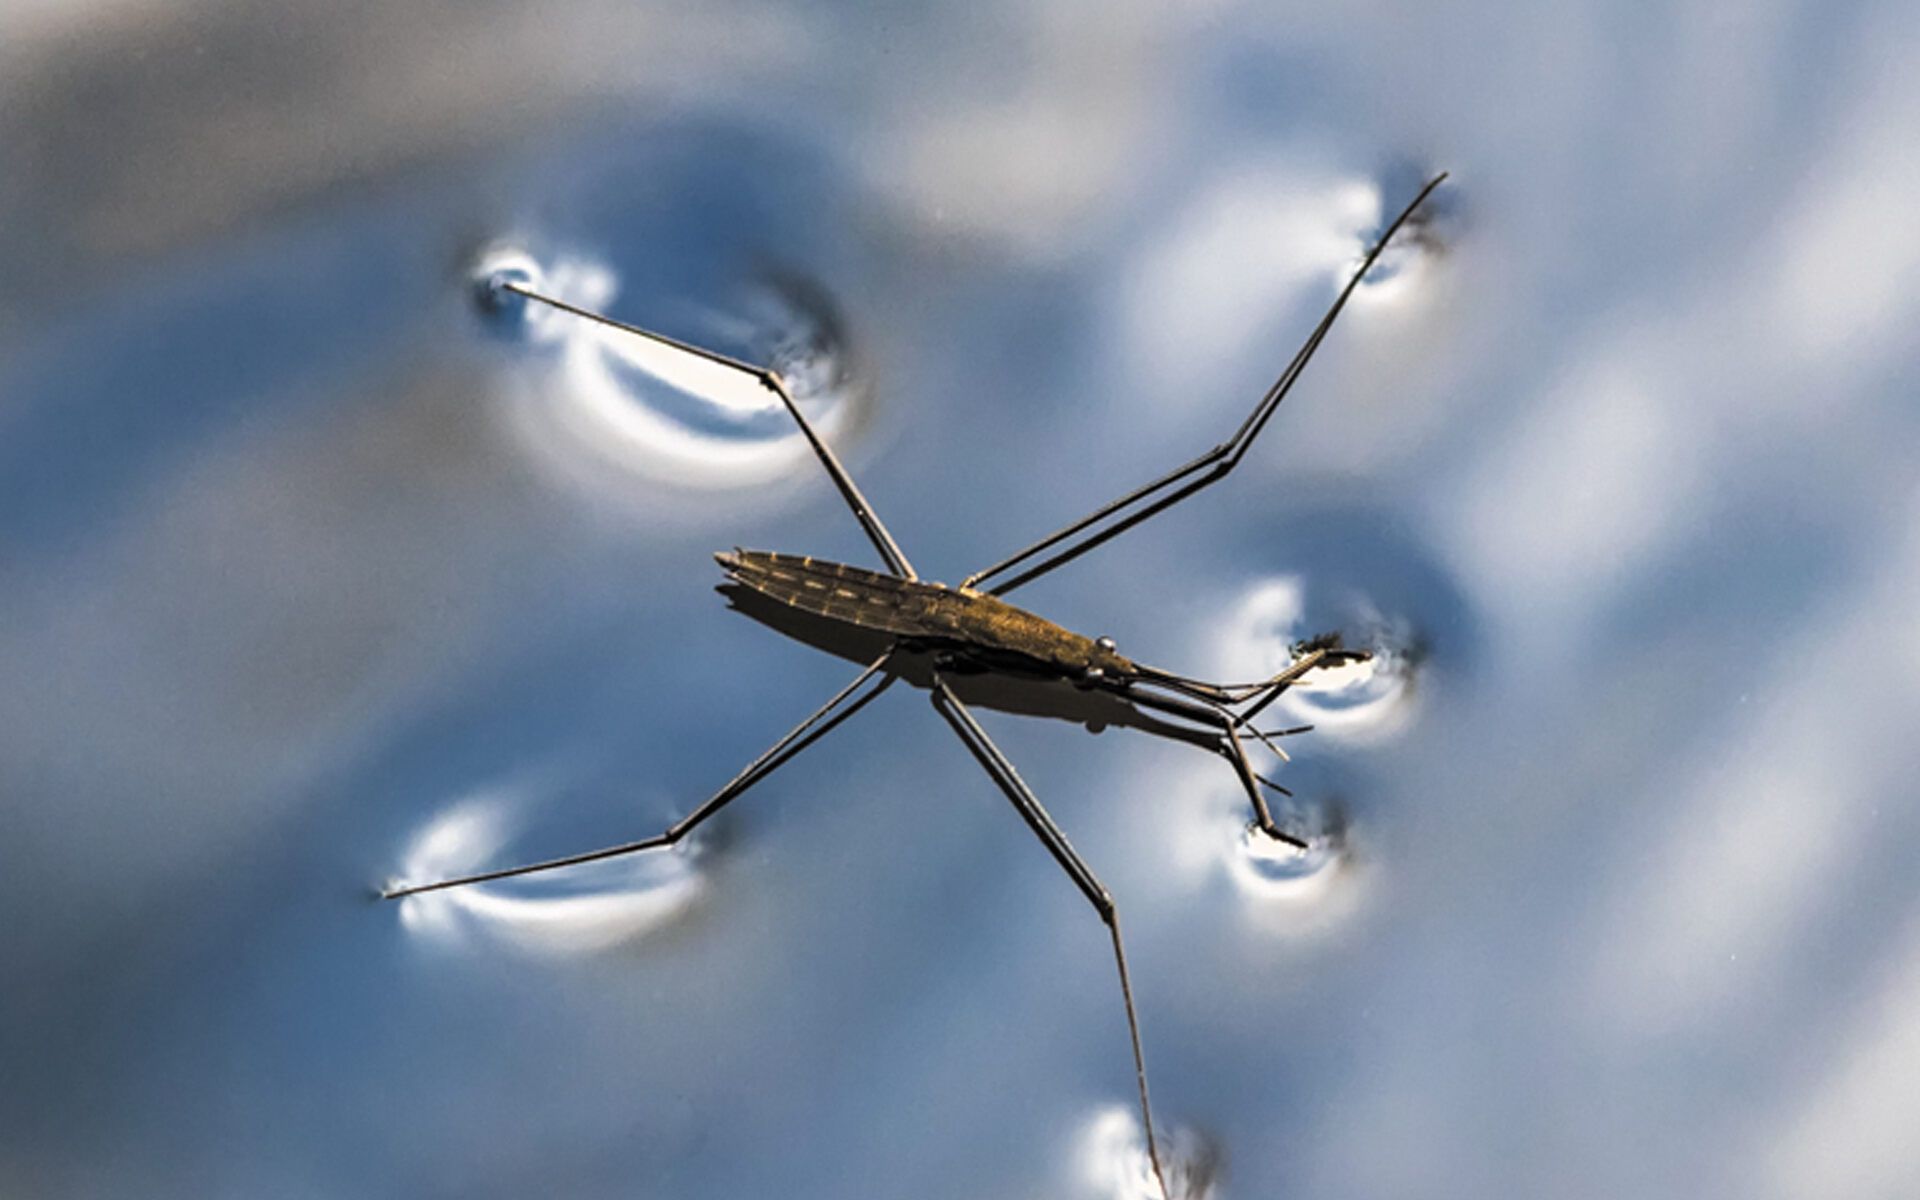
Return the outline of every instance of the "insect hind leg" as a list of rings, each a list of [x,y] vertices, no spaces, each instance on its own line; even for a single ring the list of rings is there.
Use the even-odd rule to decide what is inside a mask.
[[[946,682],[936,674],[933,685],[935,706],[1099,915],[1110,934],[1131,1043],[1140,1108],[1151,1169],[1164,1200],[1172,1197],[1161,1162],[1153,1121],[1140,1030],[1117,908],[1109,891],[1074,850],[1065,835],[1021,777],[1013,765]]]

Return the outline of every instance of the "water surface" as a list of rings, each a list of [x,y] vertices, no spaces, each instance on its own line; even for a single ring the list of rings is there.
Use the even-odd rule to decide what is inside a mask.
[[[134,2],[0,16],[0,249],[0,904],[0,1190],[25,1195],[1140,1196],[1143,1185],[1122,1014],[1096,919],[917,691],[900,685],[677,850],[567,874],[382,905],[379,886],[645,837],[688,810],[856,669],[727,610],[710,552],[737,544],[871,564],[857,527],[767,397],[662,367],[611,335],[477,302],[474,279],[505,266],[624,319],[787,370],[923,573],[949,581],[1225,436],[1289,357],[1381,221],[1433,169],[1455,172],[1428,224],[1363,292],[1233,479],[1022,592],[1022,602],[1153,663],[1237,680],[1273,670],[1290,639],[1338,626],[1385,653],[1288,708],[1287,818],[1321,838],[1305,859],[1248,840],[1238,787],[1219,759],[1124,730],[988,714],[990,729],[1120,899],[1159,1115],[1191,1192],[1219,1196],[1906,1196],[1920,1184],[1907,1124],[1920,1064],[1920,826],[1909,734],[1920,714],[1916,433],[1915,10],[1898,4],[1674,8],[969,6],[543,6],[537,15],[430,4],[232,14]]]

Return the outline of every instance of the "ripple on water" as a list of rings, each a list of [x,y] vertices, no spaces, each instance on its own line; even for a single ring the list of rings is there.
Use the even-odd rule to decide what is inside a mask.
[[[1354,294],[1355,303],[1362,306],[1392,306],[1412,301],[1424,287],[1424,278],[1446,252],[1448,235],[1441,231],[1453,227],[1459,188],[1442,187],[1428,196],[1384,249]],[[1351,262],[1356,269],[1386,224],[1417,191],[1426,174],[1391,173],[1400,177],[1392,182],[1367,183],[1360,189],[1365,199],[1343,210],[1363,217],[1353,228],[1356,245]]]
[[[1352,590],[1317,595],[1303,577],[1288,574],[1253,586],[1225,623],[1221,657],[1242,671],[1275,672],[1290,660],[1295,644],[1327,632],[1340,633],[1346,646],[1370,652],[1369,659],[1314,671],[1272,705],[1289,723],[1313,725],[1315,735],[1346,741],[1376,741],[1402,730],[1413,716],[1418,640],[1409,619],[1384,613],[1365,594]]]
[[[1293,797],[1267,796],[1279,825],[1308,843],[1304,849],[1275,839],[1256,829],[1251,804],[1225,761],[1197,757],[1177,767],[1178,774],[1146,789],[1156,795],[1171,794],[1194,797],[1193,815],[1170,826],[1159,816],[1154,827],[1170,839],[1171,862],[1186,886],[1196,890],[1217,887],[1223,880],[1236,899],[1235,911],[1249,924],[1275,939],[1314,939],[1341,927],[1363,902],[1366,890],[1338,783],[1316,764],[1304,762],[1280,769]]]
[[[1121,1200],[1163,1200],[1161,1189],[1154,1177],[1138,1113],[1130,1108],[1116,1106],[1102,1109],[1088,1123],[1081,1137],[1079,1160],[1081,1175],[1096,1195]],[[1220,1153],[1215,1145],[1192,1130],[1184,1127],[1159,1135],[1159,1148],[1171,1200],[1206,1200],[1215,1195]]]
[[[1346,862],[1344,829],[1309,837],[1304,849],[1279,841],[1246,822],[1228,851],[1226,862],[1237,886],[1244,892],[1259,899],[1305,904],[1326,899]]]
[[[1366,892],[1355,859],[1344,811],[1330,793],[1331,783],[1297,772],[1288,779],[1297,796],[1275,807],[1275,816],[1283,826],[1308,842],[1303,849],[1268,836],[1253,825],[1244,793],[1233,787],[1218,790],[1203,832],[1212,858],[1243,902],[1243,915],[1255,926],[1283,939],[1316,938],[1342,925],[1358,908]]]
[[[684,842],[681,847],[643,852],[526,877],[481,883],[409,896],[399,900],[401,925],[412,935],[446,943],[481,937],[530,952],[561,955],[593,953],[663,926],[692,906],[704,883]],[[422,829],[407,849],[399,882],[416,883],[470,874],[500,865],[511,831],[504,815],[505,797],[483,796],[460,802]]]
[[[585,258],[557,254],[544,261],[521,247],[495,246],[479,257],[472,274],[477,305],[494,335],[529,349],[515,416],[519,431],[545,459],[577,482],[617,491],[634,474],[702,487],[732,488],[764,483],[811,459],[806,443],[777,397],[756,376],[661,342],[603,325],[521,296],[505,285],[517,283],[574,306],[640,325],[746,363],[772,365],[785,377],[796,399],[823,436],[834,441],[856,422],[860,401],[839,321],[825,292],[801,278],[762,276],[727,295],[725,309],[703,309],[669,331],[662,327],[668,315],[615,312],[621,279],[609,265]]]

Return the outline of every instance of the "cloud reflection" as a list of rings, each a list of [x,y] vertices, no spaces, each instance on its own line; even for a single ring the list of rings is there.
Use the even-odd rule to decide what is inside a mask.
[[[1125,325],[1133,331],[1129,340],[1152,384],[1146,391],[1180,395],[1206,395],[1214,392],[1206,372],[1224,369],[1250,346],[1260,345],[1274,315],[1317,281],[1332,286],[1363,257],[1383,211],[1379,187],[1363,180],[1329,178],[1286,164],[1265,169],[1244,169],[1218,181],[1186,204],[1171,233],[1142,257],[1125,295]],[[1356,301],[1393,298],[1407,290],[1411,250],[1396,245],[1383,260],[1380,281],[1356,294]]]
[[[1795,1096],[1797,1110],[1784,1124],[1784,1134],[1765,1149],[1763,1170],[1781,1195],[1911,1196],[1920,1185],[1920,1167],[1912,1148],[1913,1081],[1920,1070],[1920,953],[1920,927],[1910,928],[1905,943],[1888,955],[1896,967],[1847,1028],[1835,1062],[1803,1096]]]

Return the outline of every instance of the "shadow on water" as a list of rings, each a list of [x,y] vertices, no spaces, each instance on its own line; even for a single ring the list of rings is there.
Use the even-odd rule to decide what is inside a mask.
[[[1062,680],[1003,671],[948,671],[943,673],[957,694],[968,704],[1013,715],[1047,718],[1079,725],[1096,734],[1110,727],[1131,729],[1219,752],[1218,734],[1163,721],[1110,692],[1081,688]],[[854,627],[783,605],[740,585],[728,583],[716,587],[736,611],[789,638],[862,666],[881,656],[895,640],[891,634]],[[933,677],[933,653],[907,651],[894,657],[891,673],[917,689],[930,690]]]

